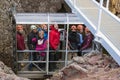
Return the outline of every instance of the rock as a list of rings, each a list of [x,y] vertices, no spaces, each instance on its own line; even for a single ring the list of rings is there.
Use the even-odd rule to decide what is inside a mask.
[[[29,79],[17,77],[16,75],[12,75],[1,72],[0,73],[0,80],[29,80]]]
[[[12,68],[7,67],[4,63],[0,61],[0,80],[29,80],[29,79],[16,76],[12,70],[10,69]]]
[[[110,58],[112,57],[101,53],[93,52],[95,53],[89,53],[82,57],[76,57],[76,58],[74,57],[71,63],[67,66],[61,69],[60,72],[54,74],[57,74],[57,76],[53,76],[50,80],[119,80],[120,77],[119,72],[120,74],[120,69],[118,65],[113,59],[114,58]]]
[[[85,63],[85,59],[82,57],[73,57],[73,61],[79,63]]]
[[[92,58],[89,58],[88,63],[92,65],[94,65],[98,63],[98,60],[99,62],[101,58],[102,60],[102,55],[100,55],[96,54],[96,55],[91,56],[93,57],[89,56]]]

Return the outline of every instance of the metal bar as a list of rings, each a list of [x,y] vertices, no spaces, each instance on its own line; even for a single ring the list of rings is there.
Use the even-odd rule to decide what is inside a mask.
[[[117,20],[115,21],[120,23],[120,18],[115,15],[109,11],[107,10],[105,9],[107,8],[102,7],[102,10],[106,13],[114,19],[112,20]]]
[[[102,12],[103,0],[100,0],[99,11],[99,16],[98,21],[97,34],[99,34],[101,23]]]
[[[50,34],[49,36],[50,26],[49,24],[50,20],[50,16],[48,12],[48,38],[47,51],[47,58],[46,56],[47,60],[46,65],[46,71],[48,75],[49,69],[49,38]]]
[[[118,22],[120,22],[120,21],[119,17],[118,17],[112,13],[108,10],[106,10],[106,8],[102,6],[101,6],[103,11],[109,15],[115,20]],[[94,2],[98,7],[99,5],[95,0]]]
[[[73,0],[73,6],[77,5],[76,4],[76,0]],[[73,7],[72,12],[73,13],[75,13],[75,9]]]
[[[19,63],[45,63],[46,61],[16,61]],[[60,62],[61,63],[66,61],[47,61],[49,62]]]
[[[44,73],[45,75],[46,71],[19,71],[16,73],[20,74],[27,73],[31,74],[34,73],[32,74],[36,73],[39,74]]]
[[[67,60],[68,52],[67,48],[68,44],[68,37],[69,25],[69,21],[68,14],[66,12],[67,18],[67,33],[66,44],[66,48],[65,61],[65,66],[67,66]]]
[[[42,23],[47,24],[49,23],[50,24],[58,23],[56,24],[67,24],[67,21],[61,17],[66,17],[64,12],[64,14],[62,13],[56,13],[58,14],[54,13],[50,14],[49,18],[50,17],[54,17],[55,20],[53,20],[49,22],[48,21],[48,15],[47,17],[46,13],[19,13],[15,14],[16,23],[19,24],[44,24]],[[73,23],[77,23],[75,24],[79,23],[83,23],[82,22],[81,20],[74,20],[70,23],[72,24]],[[73,17],[77,19],[79,17],[75,16]],[[74,13],[73,15],[75,15]]]
[[[109,10],[109,4],[110,0],[107,0],[106,8]]]
[[[17,50],[17,52],[56,52],[55,50],[48,50],[42,51],[30,50]],[[67,50],[67,52],[78,52],[78,50]],[[57,50],[57,52],[61,52],[66,52],[66,50]]]
[[[39,66],[34,63],[31,63],[40,71],[45,71],[43,70],[39,67]]]

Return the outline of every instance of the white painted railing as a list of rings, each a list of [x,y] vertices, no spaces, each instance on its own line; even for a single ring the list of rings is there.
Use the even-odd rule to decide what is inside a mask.
[[[109,0],[106,1],[106,5],[105,3],[103,6],[104,0],[100,0],[100,3],[99,3],[95,0],[65,0],[66,2],[70,7],[76,14],[77,16],[78,14],[79,18],[83,20],[83,21],[91,31],[94,35],[96,37],[95,40],[101,43],[103,46],[118,63],[119,65],[120,63],[120,36],[119,38],[120,30],[119,32],[120,28],[120,19],[110,12],[108,7],[109,5]]]

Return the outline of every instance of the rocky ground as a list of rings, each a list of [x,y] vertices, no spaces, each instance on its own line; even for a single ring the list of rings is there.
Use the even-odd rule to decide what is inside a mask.
[[[4,63],[0,61],[0,80],[30,80],[28,79],[16,76],[12,70],[10,69],[12,68],[7,67]]]
[[[67,66],[60,70],[59,72],[54,74],[53,77],[49,80],[120,80],[120,68],[116,62],[109,56],[108,55],[94,52],[92,52],[88,54],[83,56],[84,57],[74,57],[71,63]]]

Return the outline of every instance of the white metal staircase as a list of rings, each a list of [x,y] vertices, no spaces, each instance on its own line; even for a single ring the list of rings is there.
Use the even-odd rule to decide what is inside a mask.
[[[80,19],[84,22],[94,35],[96,38],[94,39],[102,44],[102,45],[109,53],[120,66],[120,36],[119,38],[120,32],[120,19],[118,18],[114,15],[108,10],[109,2],[109,0],[107,0],[106,9],[103,5],[103,0],[100,0],[100,3],[96,2],[96,0],[65,0],[67,4],[71,7],[72,11],[78,15]]]

